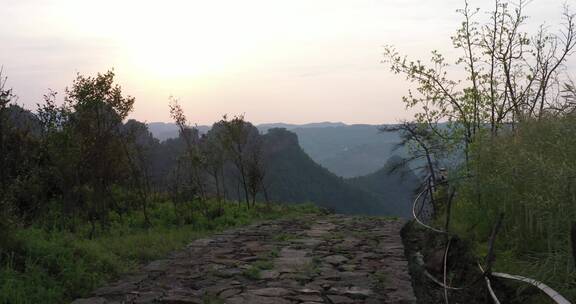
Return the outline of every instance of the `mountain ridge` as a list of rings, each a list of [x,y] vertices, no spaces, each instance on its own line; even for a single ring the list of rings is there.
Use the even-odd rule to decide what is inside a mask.
[[[398,133],[381,132],[379,128],[384,125],[356,124],[347,124],[340,122],[316,122],[306,124],[270,123],[256,125],[259,131],[264,134],[274,128],[283,128],[298,135],[299,143],[303,149],[314,161],[340,177],[349,178],[361,176],[372,173],[384,166],[388,158],[395,154],[403,155],[407,152],[401,149],[395,152],[394,147],[401,141]],[[178,137],[178,128],[172,123],[149,123],[148,126],[151,133],[161,141]],[[211,128],[208,126],[197,126],[200,133],[205,133]]]

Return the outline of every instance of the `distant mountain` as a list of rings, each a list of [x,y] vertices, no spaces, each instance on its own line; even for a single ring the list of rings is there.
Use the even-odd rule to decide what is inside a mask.
[[[156,138],[161,141],[164,141],[171,138],[177,138],[179,135],[179,131],[177,126],[173,123],[155,122],[147,123],[148,129],[153,135]],[[205,133],[212,127],[206,126],[200,125],[202,126],[197,126],[201,134]]]
[[[349,125],[339,122],[322,122],[299,125],[282,123],[261,124],[257,126],[260,132],[265,133],[272,128],[284,128],[297,134],[302,149],[315,161],[336,175],[347,178],[360,176],[372,173],[384,166],[389,157],[395,153],[402,155],[406,152],[402,150],[393,152],[394,147],[400,140],[398,134],[392,133],[383,133],[378,130],[379,126],[375,125]],[[148,123],[149,129],[152,134],[161,141],[178,136],[178,128],[172,123]],[[210,128],[207,126],[199,126],[200,133],[205,133]]]
[[[261,124],[257,126],[261,132],[266,133],[269,129],[278,128],[283,128],[289,130],[300,128],[314,128],[335,127],[339,127],[346,126],[346,124],[339,122],[320,122],[318,123],[298,124],[276,123],[271,123]]]
[[[401,157],[394,155],[388,161],[384,167],[374,173],[364,176],[348,179],[346,179],[346,183],[358,189],[360,189],[377,197],[379,201],[384,202],[391,212],[396,215],[404,217],[411,217],[411,208],[414,197],[414,193],[422,181],[413,171],[408,168],[401,168],[394,172],[390,173],[390,168],[396,164],[402,161]]]
[[[312,128],[335,127],[342,127],[347,125],[341,122],[320,122],[318,123],[298,124],[276,123],[268,123],[256,125],[260,132],[265,133],[270,129],[277,128],[283,128],[288,130],[292,130],[298,128]],[[153,134],[153,136],[161,141],[166,140],[170,138],[174,138],[178,137],[178,127],[174,123],[156,122],[147,123],[149,131]],[[212,127],[208,126],[201,125],[197,127],[201,133],[205,133]]]
[[[387,169],[390,164],[396,162],[399,157],[394,157],[385,167],[370,175],[351,179],[344,179],[335,175],[313,161],[301,148],[296,134],[285,129],[270,129],[268,133],[264,135],[264,145],[267,177],[266,181],[269,196],[273,201],[288,202],[314,202],[318,205],[343,213],[382,215],[390,215],[406,217],[410,217],[411,204],[414,192],[420,181],[412,171],[408,168],[389,174]]]
[[[297,135],[285,129],[270,129],[268,133],[264,135],[266,168],[266,182],[269,196],[273,201],[286,202],[314,202],[320,206],[332,209],[339,213],[344,213],[380,215],[390,215],[394,212],[374,194],[358,189],[314,162],[299,146]]]
[[[393,149],[400,140],[397,133],[380,132],[378,125],[347,125],[342,126],[315,128],[298,128],[291,130],[297,134],[303,149],[317,162],[336,174],[345,178],[360,176],[372,173],[384,166],[389,157],[395,153],[404,154],[403,150],[393,152]]]
[[[396,142],[382,142],[366,143],[348,148],[318,160],[317,161],[332,172],[340,176],[347,178],[360,176],[371,173],[384,166],[389,156],[395,153],[393,150]]]

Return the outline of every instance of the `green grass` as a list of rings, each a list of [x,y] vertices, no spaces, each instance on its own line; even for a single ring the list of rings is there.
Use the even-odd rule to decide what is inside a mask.
[[[261,273],[261,269],[258,267],[254,265],[251,265],[251,266],[243,271],[243,275],[247,278],[254,280],[259,280],[261,276],[260,271]]]
[[[282,233],[273,237],[273,240],[277,242],[284,242],[298,238],[297,237],[297,236],[292,234],[286,233]]]
[[[250,209],[230,203],[224,204],[224,211],[221,216],[209,219],[200,212],[195,213],[191,224],[183,225],[176,209],[170,202],[154,205],[150,213],[153,224],[152,228],[144,228],[143,219],[140,213],[126,214],[122,218],[113,216],[110,228],[98,231],[97,238],[87,239],[89,226],[80,226],[75,233],[41,227],[31,227],[14,231],[14,237],[19,245],[14,252],[4,252],[0,267],[0,303],[59,303],[68,302],[75,298],[86,296],[91,290],[134,270],[140,265],[165,256],[170,252],[181,248],[193,240],[228,228],[248,224],[256,221],[295,216],[316,212],[316,208],[312,206],[287,206],[273,205],[269,207],[262,205]]]
[[[464,180],[455,185],[458,191],[452,212],[452,229],[472,243],[478,256],[483,257],[487,251],[487,243],[490,232],[500,213],[504,213],[503,226],[497,237],[495,271],[524,275],[541,281],[555,289],[572,301],[576,301],[576,269],[570,246],[570,231],[571,223],[576,220],[576,117],[552,118],[520,124],[517,128],[515,134],[503,134],[496,138],[482,137],[473,145],[471,168],[474,178]]]
[[[390,279],[386,272],[380,271],[376,271],[372,276],[373,279],[376,286],[375,287],[379,289],[384,289],[389,285],[390,281]]]
[[[269,258],[268,257],[264,257],[264,258],[253,263],[246,269],[243,271],[243,275],[248,278],[254,280],[259,280],[261,277],[261,272],[264,270],[269,270],[273,269],[274,265],[273,261]]]
[[[269,252],[267,253],[267,257],[270,258],[275,258],[279,257],[279,255],[280,253],[278,248],[274,248]]]

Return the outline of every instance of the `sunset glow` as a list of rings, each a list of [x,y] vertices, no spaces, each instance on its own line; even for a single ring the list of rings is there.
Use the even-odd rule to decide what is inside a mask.
[[[403,79],[391,74],[381,62],[382,45],[393,44],[410,56],[426,59],[433,48],[449,53],[450,36],[459,23],[459,16],[455,11],[463,1],[379,0],[318,0],[270,1],[258,0],[236,1],[231,0],[197,1],[170,0],[162,1],[113,0],[93,1],[51,0],[5,0],[0,17],[7,25],[0,29],[3,46],[0,50],[0,61],[21,104],[34,106],[49,87],[61,93],[77,73],[92,74],[114,68],[125,91],[138,99],[133,117],[149,121],[168,121],[167,98],[171,95],[178,96],[185,107],[194,111],[192,119],[199,123],[210,123],[226,113],[244,113],[255,122],[283,121],[299,123],[322,120],[342,121],[350,123],[371,123],[392,122],[411,116],[400,100],[410,86]],[[557,19],[563,0],[535,1],[528,7],[535,22],[551,22]],[[485,1],[472,1],[473,6],[485,6]]]

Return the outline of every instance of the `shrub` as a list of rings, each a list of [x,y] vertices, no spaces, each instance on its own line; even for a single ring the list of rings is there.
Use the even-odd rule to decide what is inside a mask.
[[[572,299],[576,299],[576,272],[570,246],[570,232],[571,224],[576,218],[576,117],[570,116],[563,118],[554,118],[525,122],[517,126],[516,131],[509,130],[507,134],[493,138],[487,136],[479,138],[473,146],[471,167],[475,177],[458,185],[459,193],[453,209],[453,222],[458,232],[477,243],[479,251],[486,251],[486,242],[492,227],[500,212],[505,214],[504,224],[497,241],[498,255],[496,267],[500,271],[523,274],[550,284]]]

